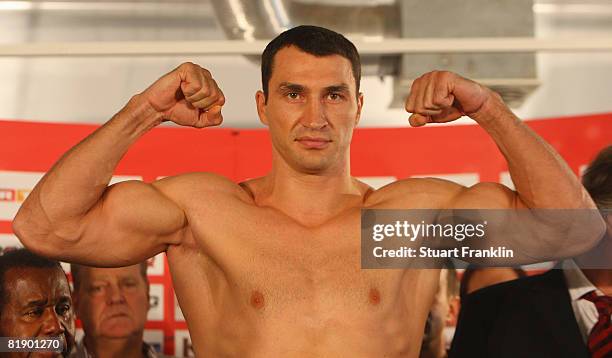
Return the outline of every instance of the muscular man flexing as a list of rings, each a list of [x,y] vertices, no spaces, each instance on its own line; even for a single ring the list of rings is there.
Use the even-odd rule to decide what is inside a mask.
[[[225,98],[208,70],[187,62],[159,79],[143,92],[134,96],[110,121],[65,154],[36,186],[14,220],[14,230],[25,246],[41,254],[66,261],[99,266],[126,266],[165,251],[179,302],[186,318],[197,356],[274,357],[417,357],[425,322],[439,279],[439,270],[360,270],[360,209],[366,208],[596,208],[574,175],[554,151],[516,118],[492,90],[449,72],[429,72],[415,81],[406,104],[412,126],[455,120],[466,113],[489,133],[508,161],[517,192],[497,184],[484,183],[468,188],[446,181],[431,179],[404,179],[375,191],[350,175],[349,146],[362,109],[363,97],[359,91],[360,65],[356,47],[337,32],[304,25],[281,34],[265,48],[262,64],[263,90],[255,94],[259,119],[270,128],[274,163],[268,175],[239,184],[212,173],[195,173],[166,178],[150,184],[132,180],[106,187],[119,160],[139,137],[165,120],[198,128],[221,124]],[[550,253],[556,242],[525,240],[524,251],[532,254],[530,260],[546,260],[554,256],[573,256],[594,246],[604,231],[603,221],[594,221],[589,232]],[[575,223],[561,223],[557,231],[564,238]]]

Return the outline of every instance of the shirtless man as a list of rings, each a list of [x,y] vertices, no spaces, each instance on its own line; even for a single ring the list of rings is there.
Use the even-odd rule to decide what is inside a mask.
[[[375,191],[350,175],[349,147],[353,130],[359,121],[364,96],[359,91],[359,60],[356,48],[341,35],[317,27],[299,27],[279,35],[264,50],[262,66],[263,90],[255,94],[259,118],[269,128],[273,146],[273,168],[266,176],[238,184],[212,173],[195,173],[166,178],[150,184],[134,181],[107,186],[115,167],[130,146],[142,135],[165,120],[198,128],[221,124],[224,97],[208,70],[189,62],[181,65],[138,94],[107,123],[65,154],[36,186],[14,220],[14,231],[29,249],[54,258],[87,265],[128,266],[162,252],[166,252],[178,299],[187,321],[196,354],[202,357],[417,357],[428,311],[437,289],[440,270],[360,270],[360,209],[365,208],[596,208],[576,178],[559,156],[511,113],[496,94],[481,85],[449,72],[431,72],[416,80],[406,104],[412,126],[455,120],[465,112],[489,132],[508,160],[517,193],[497,184],[485,183],[468,188],[446,181],[430,179],[404,179]],[[557,248],[553,255],[570,256],[594,246],[604,231],[603,221],[593,222],[589,233],[572,239],[572,244]],[[530,240],[525,245],[526,253],[556,246],[556,242]],[[568,225],[581,223],[559,223],[558,234],[567,236]],[[533,260],[548,260],[552,254],[535,256]]]

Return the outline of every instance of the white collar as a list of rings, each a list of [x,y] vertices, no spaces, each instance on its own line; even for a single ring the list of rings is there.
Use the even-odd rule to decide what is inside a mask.
[[[594,291],[599,295],[603,295],[603,292],[593,285],[574,261],[573,259],[566,259],[561,264],[570,295],[572,301],[580,300],[583,296],[589,292]]]

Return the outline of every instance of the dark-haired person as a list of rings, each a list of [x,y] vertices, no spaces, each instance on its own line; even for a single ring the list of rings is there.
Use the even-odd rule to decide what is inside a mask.
[[[16,249],[3,254],[0,259],[0,337],[34,338],[39,337],[58,337],[62,340],[63,352],[10,352],[0,353],[1,357],[30,357],[34,358],[51,357],[66,357],[74,345],[75,324],[69,285],[66,275],[58,262],[36,255],[25,249]]]
[[[126,266],[165,251],[176,290],[198,356],[241,356],[264,357],[301,356],[418,357],[425,321],[438,284],[439,270],[360,270],[360,214],[362,208],[596,208],[561,157],[516,118],[493,91],[450,72],[430,72],[415,81],[406,104],[412,125],[451,121],[466,113],[488,131],[506,156],[518,193],[498,184],[486,183],[467,188],[451,182],[431,179],[404,179],[376,191],[350,175],[350,141],[361,114],[363,95],[359,92],[360,62],[356,47],[340,34],[320,27],[302,26],[284,32],[269,43],[262,55],[262,90],[255,95],[258,117],[270,129],[273,168],[267,175],[238,184],[213,173],[195,173],[166,178],[150,184],[134,181],[106,186],[119,160],[139,137],[165,120],[199,128],[222,123],[221,107],[226,100],[209,71],[192,63],[183,64],[135,96],[107,123],[63,156],[32,191],[14,221],[14,230],[25,245],[45,255],[95,266]],[[587,229],[580,237],[573,237],[554,254],[569,256],[593,247],[605,229],[599,216],[586,224],[579,219],[563,223],[564,227]],[[531,240],[518,260],[548,260],[551,242]],[[562,230],[553,222],[553,232]]]
[[[488,287],[468,295],[462,301],[462,306],[450,356],[454,358],[482,357],[569,358],[612,358],[612,328],[610,323],[612,308],[612,145],[600,152],[587,169],[582,180],[585,187],[601,210],[607,223],[607,232],[598,245],[588,252],[562,262],[554,269],[543,274],[524,278]]]
[[[134,358],[155,358],[163,356],[156,352],[152,346],[143,341],[144,330],[149,308],[149,284],[147,276],[147,261],[141,263],[119,268],[100,268],[71,264],[74,290],[73,295],[75,311],[83,326],[84,336],[77,344],[75,351],[71,358],[86,358],[93,357],[100,358],[111,357]]]

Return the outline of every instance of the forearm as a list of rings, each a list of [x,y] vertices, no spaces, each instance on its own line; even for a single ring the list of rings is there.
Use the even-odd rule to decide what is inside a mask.
[[[14,221],[14,227],[17,235],[24,236],[33,230],[40,235],[51,231],[62,237],[69,239],[79,231],[80,219],[100,201],[118,163],[129,148],[137,139],[160,122],[160,116],[139,96],[134,96],[126,106],[104,125],[63,155],[60,159],[47,173],[35,187],[21,207]]]
[[[412,126],[452,121],[466,114],[476,121],[490,135],[506,158],[516,191],[512,191],[502,185],[491,183],[482,183],[460,190],[457,194],[449,195],[449,204],[444,206],[459,209],[581,209],[577,210],[507,210],[503,213],[508,217],[488,221],[486,240],[474,242],[474,246],[506,246],[520,251],[516,263],[546,259],[573,256],[590,248],[600,239],[605,229],[604,223],[593,202],[574,174],[560,156],[545,142],[514,115],[503,102],[500,96],[484,86],[455,74],[443,71],[433,71],[415,79],[405,108],[413,113],[410,118]],[[523,234],[519,235],[517,228],[521,228]],[[494,259],[495,263],[505,261]]]
[[[512,206],[516,208],[545,209],[574,209],[572,210],[540,210],[536,212],[509,214],[498,234],[492,232],[487,244],[497,243],[512,248],[515,253],[513,263],[522,263],[545,261],[575,256],[591,248],[601,237],[605,229],[601,216],[596,210],[574,210],[578,209],[596,209],[596,206],[578,179],[565,162],[553,148],[523,123],[503,104],[498,96],[493,96],[477,115],[472,116],[491,136],[508,162],[509,169],[517,194],[513,196]]]
[[[514,183],[518,196],[517,207],[540,208],[596,208],[594,204],[580,183],[578,179],[565,162],[554,149],[513,114],[503,103],[500,97],[494,94],[476,114],[471,115],[488,133],[497,145],[507,161],[510,174]]]

